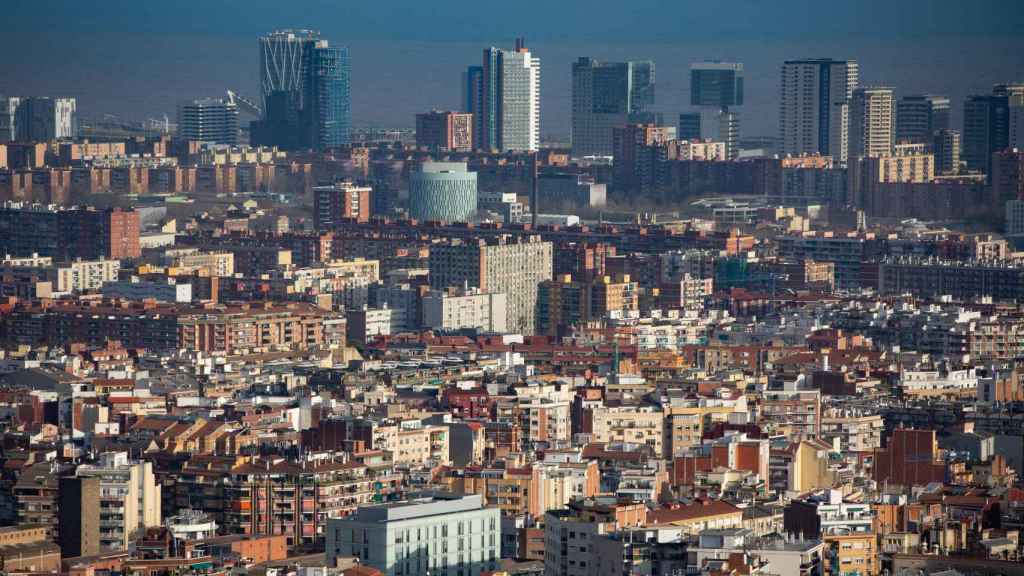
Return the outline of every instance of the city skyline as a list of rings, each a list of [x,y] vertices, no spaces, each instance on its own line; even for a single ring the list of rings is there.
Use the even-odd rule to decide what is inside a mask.
[[[38,10],[17,1],[13,8],[24,15],[29,25],[0,39],[5,48],[29,51],[52,72],[43,75],[26,73],[29,63],[10,59],[5,65],[10,73],[0,76],[0,93],[43,94],[76,96],[82,117],[99,118],[111,113],[129,120],[173,116],[178,101],[221,96],[228,88],[250,98],[258,97],[258,64],[251,40],[281,27],[316,28],[335,45],[348,47],[352,56],[352,119],[354,127],[412,127],[414,114],[429,109],[459,109],[461,96],[457,80],[468,62],[476,62],[482,46],[511,46],[514,37],[524,36],[532,52],[544,62],[541,136],[568,139],[572,64],[581,55],[607,61],[652,60],[658,68],[658,103],[652,108],[670,118],[689,108],[689,63],[705,60],[737,61],[745,64],[746,99],[742,126],[745,137],[777,134],[778,68],[784,60],[823,57],[857,60],[861,65],[861,84],[894,86],[897,96],[922,93],[944,94],[950,98],[954,126],[960,126],[963,100],[970,94],[990,92],[991,85],[1024,78],[1021,62],[1000,55],[1020,53],[1024,40],[999,30],[1018,15],[994,22],[987,37],[971,31],[980,17],[963,16],[962,29],[951,28],[950,18],[930,4],[902,37],[885,24],[873,29],[870,42],[859,41],[866,32],[825,33],[836,25],[823,19],[810,35],[788,23],[775,31],[759,28],[744,37],[735,25],[714,22],[698,25],[702,9],[695,8],[694,17],[684,21],[675,39],[653,31],[646,37],[610,32],[615,43],[599,42],[593,33],[567,34],[555,40],[546,23],[517,25],[513,18],[492,35],[475,25],[471,33],[460,29],[445,39],[410,33],[403,38],[375,38],[365,31],[353,34],[345,24],[326,16],[334,13],[331,6],[320,6],[302,19],[289,15],[270,22],[268,14],[197,35],[197,28],[174,28],[173,19],[157,20],[136,8],[127,9],[120,30],[111,21],[87,28],[91,18],[83,16],[78,25],[64,25],[43,44],[29,30]],[[145,47],[139,51],[118,49],[122,42]],[[770,17],[766,10],[751,7],[752,15]],[[73,48],[77,62],[59,56]],[[657,12],[640,7],[635,17]],[[177,80],[168,91],[166,78]],[[417,91],[404,90],[413,80]]]

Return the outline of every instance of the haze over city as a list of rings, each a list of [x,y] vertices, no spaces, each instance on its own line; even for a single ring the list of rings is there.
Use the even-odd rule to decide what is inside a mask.
[[[0,576],[1024,576],[1024,8],[1012,1],[499,1],[206,0],[202,2],[5,0],[0,47]]]
[[[481,44],[508,45],[519,35],[544,59],[543,134],[566,140],[569,130],[570,63],[583,54],[607,60],[652,59],[658,66],[657,109],[676,114],[688,106],[689,62],[710,59],[745,62],[750,135],[774,135],[776,128],[779,62],[787,58],[827,56],[858,59],[866,83],[896,86],[904,93],[937,92],[959,99],[999,82],[1024,77],[1022,10],[999,0],[841,3],[789,0],[781,2],[555,2],[528,0],[507,11],[501,2],[462,1],[378,3],[317,1],[296,6],[267,0],[248,2],[214,2],[192,10],[171,8],[159,3],[118,0],[99,10],[90,3],[14,0],[5,4],[13,26],[0,39],[5,56],[0,93],[11,92],[15,81],[33,93],[60,93],[79,97],[92,115],[113,114],[133,120],[172,116],[180,99],[220,94],[227,89],[254,95],[258,84],[258,54],[252,38],[278,28],[312,28],[352,50],[354,126],[411,127],[410,116],[425,107],[452,108],[459,106],[459,77],[465,62],[476,57]],[[54,12],[67,14],[55,23]]]

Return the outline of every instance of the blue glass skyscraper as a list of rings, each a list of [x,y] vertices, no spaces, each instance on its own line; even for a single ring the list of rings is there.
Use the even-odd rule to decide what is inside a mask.
[[[320,41],[308,52],[307,62],[304,66],[304,112],[305,137],[303,139],[311,149],[320,150],[339,146],[350,143],[350,125],[349,56],[347,48],[331,47],[324,41]]]
[[[263,118],[252,125],[252,144],[276,146],[285,150],[306,149],[320,150],[348,143],[350,139],[350,110],[349,57],[347,48],[330,46],[328,41],[321,39],[318,32],[306,30],[282,30],[260,38],[260,75],[264,107]]]

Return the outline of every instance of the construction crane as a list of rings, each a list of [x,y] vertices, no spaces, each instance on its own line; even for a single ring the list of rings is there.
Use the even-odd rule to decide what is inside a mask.
[[[226,91],[228,99],[230,103],[236,105],[241,109],[257,118],[261,118],[263,114],[262,109],[253,101],[240,95],[229,89]]]

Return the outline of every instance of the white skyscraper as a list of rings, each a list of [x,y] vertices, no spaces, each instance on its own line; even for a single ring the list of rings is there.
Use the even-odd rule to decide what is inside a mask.
[[[849,155],[852,160],[860,156],[871,157],[884,156],[892,153],[894,137],[894,98],[892,89],[884,87],[862,87],[854,90],[850,108],[850,118]]]
[[[516,150],[521,151],[538,149],[540,141],[540,59],[533,56],[521,43],[517,43],[516,51],[502,51],[501,58],[500,129],[500,147],[502,151]]]
[[[516,39],[515,50],[504,50],[492,47],[484,50],[482,66],[470,66],[465,77],[466,111],[474,114],[474,144],[478,149],[508,151],[527,151],[539,149],[540,139],[540,60],[532,55],[525,47],[522,39]]]
[[[779,128],[783,153],[792,155],[809,154],[831,155],[837,163],[846,163],[848,154],[849,110],[850,100],[858,82],[858,64],[853,60],[840,61],[828,59],[786,60],[781,69],[781,86]]]

